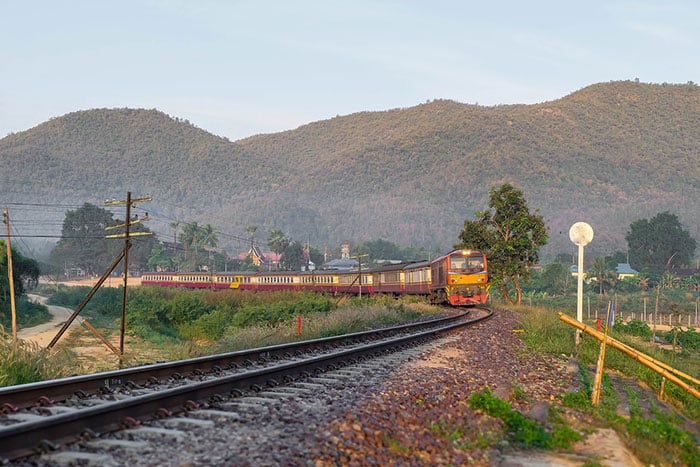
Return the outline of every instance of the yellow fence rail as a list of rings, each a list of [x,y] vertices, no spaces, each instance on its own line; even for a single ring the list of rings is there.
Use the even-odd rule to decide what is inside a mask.
[[[560,320],[592,336],[601,342],[619,350],[630,357],[661,375],[695,397],[700,399],[700,391],[681,379],[682,378],[695,384],[700,386],[700,380],[697,379],[666,364],[632,348],[623,343],[612,338],[594,329],[563,313],[559,312],[558,315]]]

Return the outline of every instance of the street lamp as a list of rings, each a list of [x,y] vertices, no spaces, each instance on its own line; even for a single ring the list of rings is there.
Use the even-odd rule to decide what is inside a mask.
[[[583,317],[583,256],[584,246],[590,243],[593,238],[593,231],[590,225],[584,222],[577,222],[570,227],[569,236],[571,241],[578,246],[577,294],[577,320],[582,323]],[[581,335],[581,331],[576,331],[576,345],[580,345]]]

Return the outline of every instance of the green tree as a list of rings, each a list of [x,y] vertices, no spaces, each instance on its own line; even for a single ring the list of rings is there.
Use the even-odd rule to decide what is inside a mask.
[[[13,247],[11,248],[13,276],[13,280],[15,299],[18,300],[23,295],[27,289],[34,287],[38,283],[39,271],[39,266],[37,262],[30,258],[26,257]],[[9,310],[10,310],[10,291],[8,273],[8,267],[7,248],[5,242],[0,239],[0,315]]]
[[[665,211],[649,219],[641,219],[634,221],[625,237],[628,243],[631,266],[638,270],[648,270],[659,276],[666,268],[676,265],[685,265],[690,263],[696,247],[696,242],[683,227],[675,214]]]
[[[131,247],[129,253],[129,267],[130,271],[137,270],[143,270],[148,269],[148,262],[151,255],[154,245],[159,244],[158,238],[142,223],[136,223],[130,226],[130,233],[147,232],[147,235],[137,235],[131,238]],[[120,243],[122,247],[124,243],[117,239],[111,239],[110,241]],[[119,225],[124,222],[118,221]]]
[[[545,266],[540,276],[540,281],[543,291],[553,295],[563,295],[567,293],[571,287],[572,281],[572,277],[568,267],[560,263],[553,263]]]
[[[522,300],[522,288],[520,282],[530,280],[530,267],[538,263],[539,259],[538,249],[547,243],[548,238],[543,219],[540,215],[531,213],[521,190],[504,183],[500,188],[490,190],[489,210],[475,212],[476,221],[465,221],[464,228],[459,235],[460,243],[454,248],[472,248],[484,251],[489,261],[489,270],[493,282],[506,302],[510,304],[520,304]],[[515,289],[515,299],[510,298],[510,285]]]
[[[105,239],[105,228],[117,224],[113,217],[112,213],[89,203],[85,203],[81,208],[66,213],[62,228],[61,238],[52,251],[50,257],[50,262],[63,270],[71,268],[80,268],[88,274],[93,275],[101,275],[107,268],[123,247],[123,243],[113,239]]]
[[[168,251],[163,244],[158,243],[153,246],[151,254],[147,262],[147,264],[150,270],[161,270],[166,271],[173,270],[174,264],[172,252]]]
[[[173,229],[173,251],[177,250],[178,238],[178,231],[180,223],[180,222],[181,221],[177,220],[172,222],[168,225]]]
[[[280,260],[280,266],[287,270],[299,271],[306,263],[304,256],[304,247],[299,241],[292,241],[285,247]]]
[[[182,232],[180,236],[180,240],[183,244],[185,248],[185,257],[187,261],[189,258],[189,252],[193,250],[196,257],[198,249],[201,235],[200,231],[200,227],[196,221],[188,223],[183,227]]]
[[[254,245],[254,235],[257,229],[257,226],[253,225],[248,225],[250,226],[246,226],[245,231],[249,234],[250,238],[251,245],[250,248],[252,249]]]
[[[382,239],[377,239],[379,240],[367,241],[358,246],[358,253],[363,254],[368,254],[367,262],[374,262],[383,259],[404,259],[402,250],[401,252],[401,247],[393,243]]]
[[[212,249],[218,247],[218,236],[214,229],[210,224],[206,224],[205,226],[200,228],[200,232],[199,239],[200,243],[203,248],[208,248]]]

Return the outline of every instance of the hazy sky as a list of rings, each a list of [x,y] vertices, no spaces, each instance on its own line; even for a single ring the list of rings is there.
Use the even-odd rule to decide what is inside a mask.
[[[155,108],[232,140],[260,133],[278,132],[339,115],[412,106],[437,98],[486,105],[539,102],[556,99],[594,83],[637,78],[642,82],[665,83],[700,82],[700,2],[673,0],[549,1],[345,0],[228,1],[222,0],[0,0],[0,138],[73,111],[97,108]]]

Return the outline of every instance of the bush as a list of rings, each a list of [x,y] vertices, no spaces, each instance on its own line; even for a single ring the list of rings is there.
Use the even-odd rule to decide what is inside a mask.
[[[625,323],[621,321],[616,321],[613,326],[613,331],[621,333],[639,337],[643,338],[647,340],[651,339],[653,332],[645,321],[635,319]]]
[[[700,334],[693,329],[689,329],[687,330],[678,330],[677,337],[677,343],[683,348],[687,350],[700,350]],[[667,342],[674,342],[674,331],[670,330],[664,334],[664,337]]]
[[[204,301],[203,294],[199,291],[178,291],[169,303],[166,315],[167,319],[175,326],[195,321],[201,316],[210,312],[214,307],[208,304]]]
[[[221,338],[232,321],[232,312],[224,306],[220,306],[210,312],[200,316],[194,321],[190,323],[185,323],[179,326],[178,330],[181,338],[191,340],[217,340]]]
[[[297,299],[289,301],[281,301],[274,303],[244,305],[241,310],[237,311],[233,318],[233,326],[242,327],[263,323],[273,325],[300,316],[305,316],[316,313],[328,313],[333,309],[334,305],[332,301],[325,297],[320,295],[309,293],[303,293]]]

